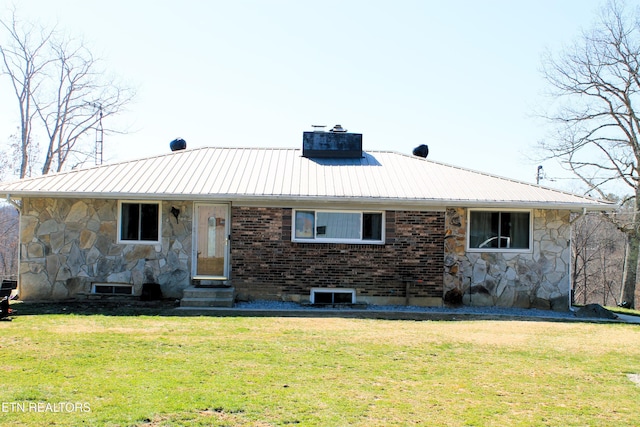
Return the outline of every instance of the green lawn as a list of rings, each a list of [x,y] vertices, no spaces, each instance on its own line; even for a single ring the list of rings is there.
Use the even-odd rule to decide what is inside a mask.
[[[622,308],[620,307],[615,306],[611,307],[604,307],[613,312],[617,313],[635,316],[640,316],[640,311],[638,310]]]
[[[405,426],[409,425],[476,426],[621,426],[640,425],[640,388],[627,375],[640,374],[640,327],[635,325],[512,321],[394,321],[324,318],[231,318],[142,315],[41,314],[19,315],[11,322],[0,322],[0,426],[73,426],[77,425],[140,426],[266,426],[278,425],[325,426]]]

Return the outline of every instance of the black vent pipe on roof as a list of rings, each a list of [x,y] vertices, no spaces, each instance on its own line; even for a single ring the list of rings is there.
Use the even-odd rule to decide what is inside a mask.
[[[186,141],[181,138],[177,138],[170,142],[170,147],[171,151],[177,151],[186,149]]]
[[[429,153],[429,149],[427,145],[426,144],[422,144],[414,149],[413,151],[413,155],[418,157],[427,158],[427,157]]]

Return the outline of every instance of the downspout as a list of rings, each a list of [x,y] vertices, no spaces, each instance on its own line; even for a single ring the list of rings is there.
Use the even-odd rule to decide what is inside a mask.
[[[569,264],[569,289],[568,308],[570,312],[574,311],[572,304],[573,292],[573,274],[572,267],[573,263],[570,257]],[[569,247],[571,256],[572,256],[573,234],[573,229],[572,225],[578,220],[583,217],[587,215],[587,209],[583,207],[582,213],[581,213],[576,217],[574,219],[569,221],[570,226],[570,232]]]

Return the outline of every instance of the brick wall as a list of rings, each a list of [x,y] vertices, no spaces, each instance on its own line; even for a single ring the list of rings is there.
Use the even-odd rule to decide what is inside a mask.
[[[294,294],[308,296],[312,287],[337,287],[356,288],[358,296],[387,297],[405,297],[406,285],[410,284],[410,297],[442,298],[443,274],[443,264],[444,212],[386,211],[386,240],[384,245],[367,245],[300,243],[291,241],[292,209],[275,208],[232,207],[232,238],[231,263],[233,284],[238,292],[256,298],[281,299]]]

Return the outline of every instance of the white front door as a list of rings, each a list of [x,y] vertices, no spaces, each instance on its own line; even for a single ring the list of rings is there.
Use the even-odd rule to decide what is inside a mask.
[[[228,268],[229,241],[230,229],[229,212],[230,208],[228,204],[213,204],[195,203],[195,229],[194,260],[194,278],[221,279],[226,280],[228,277]]]

